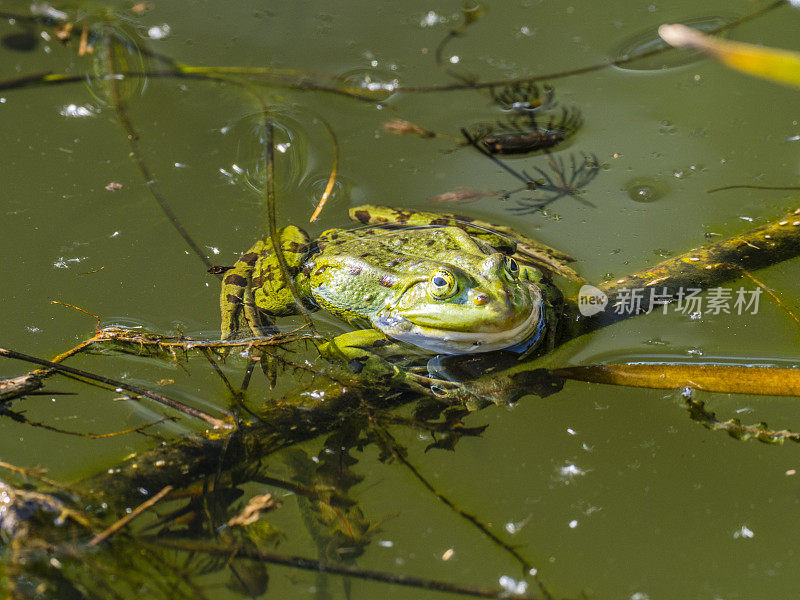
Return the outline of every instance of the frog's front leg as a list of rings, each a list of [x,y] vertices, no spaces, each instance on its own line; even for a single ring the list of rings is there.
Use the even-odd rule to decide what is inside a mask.
[[[270,318],[295,314],[297,310],[290,286],[283,274],[271,239],[267,238],[255,243],[224,275],[220,298],[222,340],[234,338],[238,330],[248,328],[257,338],[275,331]],[[294,277],[299,271],[306,253],[308,237],[304,231],[294,226],[287,226],[279,230],[280,245],[289,270],[288,277]]]
[[[531,353],[539,347],[544,348],[545,352],[550,352],[555,346],[557,331],[557,325],[562,314],[564,300],[560,290],[550,282],[549,277],[536,268],[521,264],[519,274],[519,280],[529,281],[537,285],[542,295],[542,304],[540,317],[546,325],[547,329],[544,341],[541,345],[534,346],[520,355],[520,359],[528,357]]]
[[[346,364],[351,371],[364,378],[378,381],[399,382],[418,392],[428,395],[432,394],[431,386],[440,386],[451,387],[451,383],[416,374],[396,364],[391,360],[409,357],[409,346],[390,340],[380,331],[373,329],[353,331],[340,335],[325,343],[320,345],[319,350],[323,357],[336,362]]]
[[[234,338],[239,330],[245,327],[249,328],[255,336],[262,336],[269,325],[262,322],[253,297],[252,278],[254,267],[264,250],[265,240],[259,240],[246,252],[239,259],[232,268],[226,271],[223,279],[220,297],[221,325],[221,339],[226,340]]]

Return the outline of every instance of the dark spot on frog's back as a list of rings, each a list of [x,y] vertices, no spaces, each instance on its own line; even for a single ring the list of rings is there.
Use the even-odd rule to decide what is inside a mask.
[[[383,274],[379,280],[379,284],[384,287],[391,288],[397,282],[397,278],[387,274]]]
[[[248,252],[241,256],[240,260],[250,266],[253,266],[256,262],[258,258],[258,254],[254,252]]]
[[[371,216],[369,212],[365,210],[358,210],[353,213],[355,218],[360,222],[364,224],[368,224],[370,222]]]
[[[299,253],[305,250],[306,245],[296,242],[292,242],[286,247],[286,251],[294,253]]]
[[[234,285],[240,287],[245,287],[247,284],[247,279],[243,276],[239,274],[235,273],[231,273],[225,277],[224,282],[225,285]]]
[[[447,226],[450,222],[450,220],[446,218],[435,218],[430,221],[430,224],[436,226]]]
[[[322,265],[314,271],[314,276],[318,276],[322,274],[328,269],[328,265]]]
[[[396,222],[404,223],[410,220],[414,213],[400,210],[394,210]]]
[[[352,275],[357,275],[361,274],[362,270],[363,270],[361,266],[357,265],[350,265],[348,269],[349,274]]]

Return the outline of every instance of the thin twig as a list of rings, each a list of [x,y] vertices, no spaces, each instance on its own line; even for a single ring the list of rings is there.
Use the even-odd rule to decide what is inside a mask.
[[[710,194],[715,192],[739,189],[752,189],[778,191],[797,191],[800,187],[796,186],[767,186],[743,184],[738,184],[709,189],[706,193]]]
[[[294,78],[271,74],[251,73],[252,69],[242,68],[229,70],[230,75],[217,74],[212,67],[204,71],[201,66],[193,70],[129,70],[119,71],[116,75],[128,78],[164,78],[189,79],[216,82],[220,81],[233,84],[242,84],[232,76],[238,74],[243,76],[257,75],[265,78],[265,82],[273,86],[303,91],[313,91],[326,92],[369,103],[373,103],[376,99],[366,90],[362,92],[349,88],[338,88],[326,85],[301,77]],[[107,76],[88,73],[77,74],[55,73],[47,71],[26,76],[0,81],[0,90],[19,89],[39,85],[55,85],[105,80]]]
[[[133,393],[138,395],[147,397],[186,415],[205,421],[217,429],[228,429],[232,428],[231,424],[223,420],[214,417],[200,410],[146,389],[85,371],[66,366],[4,348],[0,348],[0,356],[16,359],[44,366],[57,371],[66,373],[110,385]]]
[[[0,461],[0,467],[19,474],[28,479],[35,479],[41,482],[59,489],[64,488],[63,484],[57,482],[44,476],[40,473],[36,471],[15,466],[4,461]]]
[[[531,574],[533,567],[532,562],[520,554],[518,550],[503,540],[476,516],[461,509],[452,500],[437,489],[404,455],[396,441],[386,428],[379,426],[382,433],[390,443],[391,450],[394,458],[407,468],[412,475],[431,493],[457,515],[467,521],[475,527],[493,543],[512,556],[519,562],[526,574]],[[536,582],[545,598],[552,600],[552,596],[540,580],[534,576]]]
[[[17,422],[57,433],[91,439],[99,439],[115,437],[132,433],[138,433],[167,421],[174,421],[175,417],[165,417],[153,422],[124,430],[108,433],[97,433],[73,431],[52,426],[42,422],[30,420],[21,413],[14,411],[7,410],[3,412],[0,412],[0,416],[7,416]]]
[[[475,90],[513,85],[555,80],[602,70],[612,67],[618,67],[634,61],[655,56],[662,53],[675,50],[671,46],[665,45],[641,53],[626,55],[616,59],[608,60],[578,68],[529,77],[522,77],[481,82],[473,81],[467,81],[460,83],[423,86],[398,86],[397,91],[408,93],[430,93],[456,91]],[[727,31],[762,16],[775,9],[789,4],[784,0],[774,0],[772,3],[759,10],[744,16],[732,22],[720,26],[707,32],[712,35]]]
[[[473,587],[458,583],[451,583],[438,580],[360,568],[353,565],[325,562],[307,557],[284,555],[251,547],[227,546],[180,539],[153,538],[153,543],[163,547],[167,547],[194,553],[202,553],[232,558],[237,557],[311,571],[329,573],[343,576],[433,591],[443,592],[474,597],[513,600],[537,600],[533,595],[510,593],[506,591]]]
[[[339,146],[337,138],[330,124],[323,118],[319,115],[316,115],[318,120],[322,123],[331,138],[334,157],[333,158],[331,172],[325,189],[312,215],[308,222],[314,222],[320,215],[335,185],[338,171],[339,159]]]
[[[51,360],[52,363],[60,363],[69,358],[80,353],[91,345],[97,341],[98,336],[96,335],[83,341],[72,348],[58,355]],[[40,377],[45,377],[53,373],[48,369],[38,369],[31,372],[32,375]]]
[[[216,374],[220,377],[228,390],[232,395],[236,395],[237,391],[233,388],[229,380],[225,374],[221,369],[214,359],[209,349],[207,348],[202,348],[201,352],[211,365]]]
[[[777,295],[774,291],[758,279],[752,275],[749,271],[742,267],[739,267],[742,273],[752,281],[764,291],[800,326],[800,319],[794,313]]]
[[[208,270],[212,268],[213,264],[184,227],[162,194],[142,154],[139,144],[139,136],[128,115],[120,91],[119,70],[115,60],[114,43],[109,32],[105,31],[104,39],[106,60],[106,81],[109,86],[112,104],[120,123],[126,132],[129,145],[131,149],[131,155],[139,170],[147,188],[173,227],[184,240],[189,247],[200,259]]]
[[[240,388],[243,393],[248,389],[253,371],[254,371],[256,363],[258,362],[258,359],[251,357],[246,368]]]
[[[266,180],[263,192],[267,209],[267,216],[269,236],[272,242],[273,250],[280,266],[281,274],[292,295],[298,310],[302,315],[311,331],[315,330],[313,323],[293,280],[288,264],[285,257],[277,227],[277,213],[275,185],[274,160],[274,128],[266,104],[262,104],[262,113],[264,120],[265,131],[264,154]]]
[[[91,547],[96,546],[104,541],[140,515],[165,497],[173,490],[173,486],[167,485],[153,497],[147,500],[138,506],[131,512],[120,519],[102,532],[96,535],[86,546]]]

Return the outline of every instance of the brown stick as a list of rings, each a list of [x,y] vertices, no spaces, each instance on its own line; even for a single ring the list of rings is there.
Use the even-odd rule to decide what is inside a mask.
[[[567,367],[553,370],[554,375],[580,381],[656,389],[677,389],[685,387],[712,392],[731,393],[755,395],[800,396],[800,369],[788,368],[741,366],[733,365],[670,364],[655,363],[651,364],[607,364]]]
[[[800,255],[800,207],[793,210],[780,219],[705,247],[699,247],[618,279],[601,283],[597,287],[608,296],[608,308],[592,317],[575,319],[565,319],[565,325],[560,334],[561,340],[565,341],[644,312],[649,308],[643,303],[640,311],[616,311],[613,306],[624,301],[625,294],[634,289],[650,289],[668,294],[675,299],[681,288],[697,288],[706,289],[716,286],[740,276],[742,270],[753,271],[793,258]],[[568,308],[576,315],[575,297]]]
[[[41,388],[43,384],[41,378],[31,373],[12,378],[0,380],[0,402],[5,402],[12,399],[29,394]]]
[[[96,535],[86,546],[91,547],[96,546],[104,541],[158,502],[170,493],[173,489],[172,485],[167,485],[154,496],[138,506],[130,513],[121,518],[102,532]]]

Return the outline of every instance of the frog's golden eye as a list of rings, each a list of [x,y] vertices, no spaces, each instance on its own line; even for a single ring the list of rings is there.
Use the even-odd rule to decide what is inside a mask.
[[[513,278],[518,277],[520,271],[518,263],[511,257],[507,257],[505,260],[505,267],[508,274]]]
[[[428,285],[428,290],[433,297],[439,299],[444,299],[453,295],[457,290],[457,282],[453,273],[444,269],[438,269],[430,279]]]

